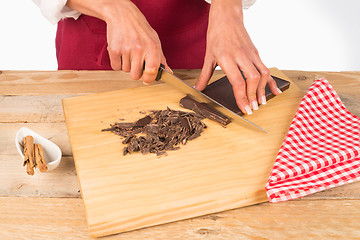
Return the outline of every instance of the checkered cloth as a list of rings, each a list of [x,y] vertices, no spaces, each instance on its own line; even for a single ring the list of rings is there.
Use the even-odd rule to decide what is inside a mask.
[[[313,83],[304,97],[295,116],[279,152],[269,178],[266,188],[267,194],[270,202],[280,202],[294,199],[337,186],[360,180],[360,118],[350,113],[342,103],[335,91],[326,79],[322,78]]]

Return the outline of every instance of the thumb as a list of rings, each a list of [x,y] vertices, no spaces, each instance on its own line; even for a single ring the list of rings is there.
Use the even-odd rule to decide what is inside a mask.
[[[204,90],[208,83],[212,75],[215,68],[216,64],[215,60],[211,57],[212,58],[208,57],[205,56],[205,58],[202,70],[195,84],[195,88],[200,91]]]

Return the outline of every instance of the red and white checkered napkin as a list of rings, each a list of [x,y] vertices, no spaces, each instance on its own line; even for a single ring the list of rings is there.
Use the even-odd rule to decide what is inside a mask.
[[[266,188],[267,194],[270,202],[278,202],[295,199],[301,197],[333,187],[360,180],[360,118],[350,113],[342,103],[335,91],[326,79],[322,78],[313,83],[304,97],[294,118],[288,133],[281,147],[270,175]]]

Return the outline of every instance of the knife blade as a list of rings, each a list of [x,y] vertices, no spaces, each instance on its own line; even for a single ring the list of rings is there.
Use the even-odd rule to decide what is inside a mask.
[[[266,130],[246,119],[232,111],[224,106],[203,93],[199,91],[190,85],[174,75],[166,70],[164,65],[161,64],[155,81],[161,81],[169,84],[186,94],[190,95],[191,97],[200,102],[209,103],[216,106],[217,110],[219,111],[231,119],[231,121],[244,126],[246,124],[264,132],[268,133]]]

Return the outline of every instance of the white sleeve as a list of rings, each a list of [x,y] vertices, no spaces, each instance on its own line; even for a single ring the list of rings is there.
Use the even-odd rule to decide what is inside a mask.
[[[243,8],[246,9],[253,5],[254,4],[256,0],[243,0],[242,5],[243,3]],[[207,2],[210,4],[211,4],[211,0],[204,0]]]
[[[67,0],[33,0],[33,2],[39,6],[42,14],[53,24],[55,24],[62,19],[67,18],[72,18],[76,19],[82,14],[78,12],[67,7],[66,4]]]

